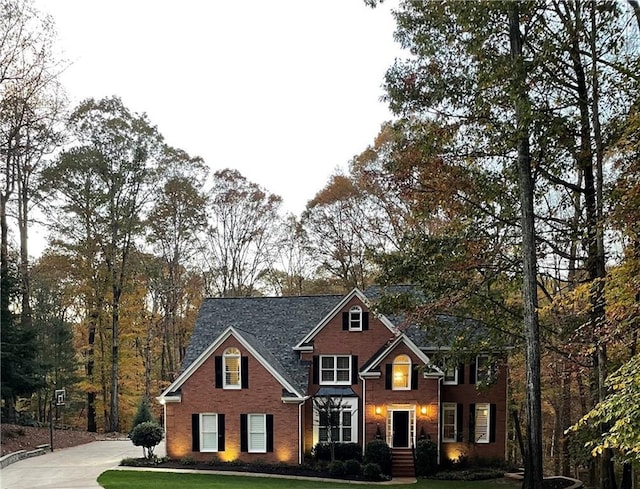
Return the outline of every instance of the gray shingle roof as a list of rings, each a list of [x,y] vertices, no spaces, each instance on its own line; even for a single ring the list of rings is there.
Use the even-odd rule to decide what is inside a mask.
[[[293,347],[312,329],[343,299],[343,295],[324,295],[318,296],[268,297],[206,298],[201,307],[182,366],[183,371],[230,326],[234,327],[253,348],[261,355],[294,387],[301,393],[305,393],[308,383],[308,366],[303,368]]]

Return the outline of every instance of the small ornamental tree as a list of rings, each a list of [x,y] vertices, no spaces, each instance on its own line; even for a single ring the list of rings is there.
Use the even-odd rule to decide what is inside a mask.
[[[143,454],[146,459],[150,460],[154,458],[154,448],[163,440],[163,431],[161,426],[154,422],[150,421],[146,421],[135,426],[130,435],[130,437],[134,445],[143,447]]]
[[[132,424],[132,430],[138,425],[144,422],[156,422],[150,410],[149,404],[147,399],[143,398],[139,405]]]

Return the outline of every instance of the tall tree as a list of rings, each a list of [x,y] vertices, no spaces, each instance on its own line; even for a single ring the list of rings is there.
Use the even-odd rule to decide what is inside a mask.
[[[208,208],[209,224],[206,232],[202,239],[204,255],[206,288],[208,293],[218,296],[247,296],[259,293],[261,279],[272,269],[277,243],[277,231],[280,221],[279,212],[281,197],[269,193],[258,185],[248,180],[236,170],[225,169],[215,172],[213,179],[213,185],[208,197]]]

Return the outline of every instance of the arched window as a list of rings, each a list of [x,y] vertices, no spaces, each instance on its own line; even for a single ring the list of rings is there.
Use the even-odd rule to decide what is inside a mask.
[[[227,389],[241,389],[241,361],[240,352],[237,348],[231,347],[225,350],[223,356],[224,386]]]
[[[405,354],[396,356],[393,362],[392,377],[392,390],[410,390],[411,386],[411,359]]]
[[[349,311],[349,330],[355,330],[359,331],[362,330],[362,311],[361,307],[357,306],[352,306]]]

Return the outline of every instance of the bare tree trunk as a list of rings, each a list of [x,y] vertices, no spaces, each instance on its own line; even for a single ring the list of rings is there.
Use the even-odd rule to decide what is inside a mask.
[[[541,393],[540,345],[538,315],[537,286],[537,268],[534,219],[534,184],[531,172],[531,159],[529,143],[529,121],[530,103],[526,89],[526,70],[523,59],[518,2],[511,2],[509,13],[511,55],[514,62],[515,81],[513,87],[516,123],[518,138],[517,144],[518,154],[517,163],[521,210],[521,224],[523,244],[523,288],[525,355],[526,406],[527,414],[527,438],[524,489],[542,488],[543,478],[543,459]]]

